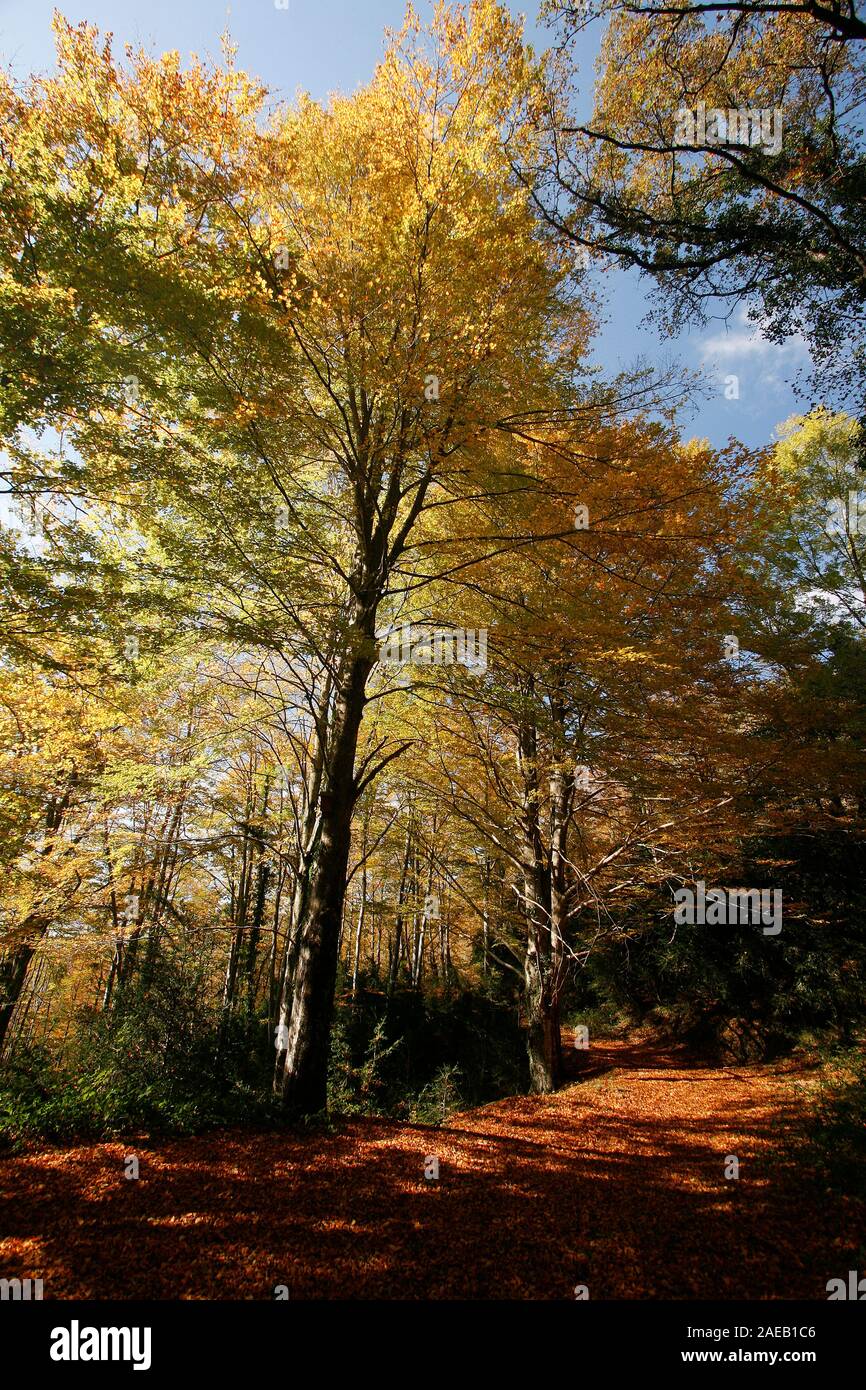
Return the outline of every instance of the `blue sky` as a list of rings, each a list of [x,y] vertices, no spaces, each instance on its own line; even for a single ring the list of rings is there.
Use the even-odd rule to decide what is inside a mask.
[[[219,34],[228,26],[238,50],[238,64],[265,80],[274,95],[290,99],[301,88],[322,100],[334,90],[350,91],[367,80],[382,52],[384,29],[400,27],[405,0],[289,0],[285,9],[269,0],[107,0],[62,0],[56,5],[73,22],[85,19],[114,34],[118,53],[127,41],[157,51],[176,49],[185,57],[191,52],[219,54]],[[700,372],[708,394],[683,421],[684,429],[722,447],[731,435],[754,447],[771,440],[776,425],[804,405],[794,397],[790,384],[808,359],[803,343],[793,339],[781,347],[768,343],[740,311],[726,324],[717,321],[678,339],[660,343],[654,330],[640,325],[648,303],[639,276],[618,271],[606,277],[605,319],[594,345],[594,357],[609,372],[632,365],[639,356],[653,363],[673,360]],[[0,0],[0,58],[18,77],[53,67],[51,20],[55,0]],[[597,34],[584,37],[579,55],[584,86],[580,106],[589,104]],[[527,14],[529,35],[539,49],[550,44],[550,32],[535,22],[537,0],[525,5],[512,4],[513,12]],[[731,374],[738,377],[739,399],[725,399],[725,381]],[[415,0],[422,18],[430,12],[431,0]]]

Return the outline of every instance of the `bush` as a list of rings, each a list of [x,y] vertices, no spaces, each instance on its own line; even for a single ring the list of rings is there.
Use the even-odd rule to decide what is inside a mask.
[[[463,1077],[459,1065],[441,1067],[431,1082],[424,1087],[410,1108],[410,1118],[415,1122],[443,1125],[449,1114],[462,1107],[462,1085]]]
[[[397,991],[389,1001],[383,993],[362,987],[354,1001],[345,997],[338,1002],[333,1038],[329,1084],[330,1107],[345,1114],[360,1113],[442,1121],[450,1112],[527,1089],[527,1068],[524,1042],[513,1007],[488,996],[463,991],[449,994]]]
[[[846,1194],[866,1198],[866,1057],[859,1051],[834,1052],[828,1061],[805,1123],[799,1155],[804,1164],[815,1169],[827,1187]]]
[[[634,1028],[634,1020],[628,1009],[609,1000],[599,1000],[588,995],[588,1002],[583,1005],[570,1005],[565,1012],[562,1020],[563,1028],[573,1028],[580,1025],[585,1026],[588,1030],[590,1042],[594,1039],[622,1039],[627,1037]]]
[[[785,918],[780,936],[769,939],[751,926],[673,928],[671,892],[648,890],[615,918],[619,932],[592,954],[582,986],[587,1002],[608,1003],[713,1057],[747,1062],[771,1057],[793,1049],[804,1028],[819,1029],[843,1045],[850,1045],[854,1031],[866,1015],[866,1004],[861,983],[866,963],[866,840],[842,828],[792,833],[753,840],[743,848],[742,858],[706,875],[715,883],[782,889]]]
[[[147,984],[133,983],[125,988],[109,1011],[80,1011],[64,1055],[58,1059],[45,1047],[14,1052],[0,1072],[0,1133],[8,1146],[36,1136],[59,1140],[108,1137],[131,1132],[188,1133],[239,1122],[271,1123],[279,1117],[265,1087],[270,1054],[265,1025],[256,1019],[236,1018],[226,1024],[216,1010],[204,1005],[204,982],[158,962]]]
[[[238,1015],[227,1022],[209,1002],[209,981],[169,961],[156,962],[146,982],[128,984],[107,1012],[80,1011],[62,1058],[43,1047],[15,1051],[0,1071],[0,1140],[9,1146],[40,1137],[61,1141],[143,1132],[151,1134],[190,1133],[231,1125],[272,1126],[286,1122],[269,1089],[273,1050],[265,1020]],[[380,992],[362,988],[355,1002],[339,999],[334,1023],[329,1083],[329,1106],[338,1114],[379,1114],[442,1123],[453,1110],[526,1089],[525,1048],[512,1003],[466,992],[422,995],[410,990],[398,991],[390,1001]]]
[[[41,1047],[31,1047],[26,1050],[18,1050],[4,1062],[0,1074],[0,1141],[3,1147],[16,1147],[22,1140],[34,1137],[61,1139],[93,1133],[92,1117],[72,1077],[56,1066],[48,1049]]]

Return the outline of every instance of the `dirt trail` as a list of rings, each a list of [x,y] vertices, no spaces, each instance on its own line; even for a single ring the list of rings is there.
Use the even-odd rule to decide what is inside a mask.
[[[793,1063],[709,1069],[659,1045],[612,1042],[568,1054],[570,1080],[555,1096],[508,1099],[453,1117],[441,1128],[355,1120],[335,1133],[310,1136],[226,1133],[159,1143],[116,1143],[43,1150],[0,1163],[0,1277],[43,1277],[45,1298],[267,1298],[279,1283],[295,1298],[574,1298],[575,1285],[587,1285],[590,1298],[826,1298],[826,1282],[862,1262],[866,1233],[863,1204],[822,1193],[770,1154],[795,1106]],[[425,1182],[422,1168],[427,1155],[439,1158],[439,1183]],[[139,1158],[140,1179],[124,1179],[124,1154]],[[725,1180],[725,1157],[740,1158],[740,1179]]]

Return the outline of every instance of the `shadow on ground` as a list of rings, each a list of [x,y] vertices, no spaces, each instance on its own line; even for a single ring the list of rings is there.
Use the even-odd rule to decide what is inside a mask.
[[[373,1121],[350,1121],[335,1132],[315,1135],[220,1133],[159,1143],[116,1143],[39,1152],[7,1160],[1,1168],[0,1276],[44,1278],[45,1298],[269,1298],[275,1285],[285,1285],[291,1298],[573,1298],[575,1285],[587,1284],[591,1298],[826,1298],[826,1281],[844,1274],[865,1238],[863,1205],[817,1192],[810,1178],[778,1157],[795,1104],[790,1066],[711,1068],[665,1046],[612,1042],[569,1057],[566,1086],[552,1097],[504,1099],[433,1128]],[[124,1157],[133,1153],[139,1158],[139,1180],[124,1178]],[[423,1178],[428,1155],[439,1159],[439,1182]],[[739,1179],[724,1177],[729,1154],[740,1160]]]

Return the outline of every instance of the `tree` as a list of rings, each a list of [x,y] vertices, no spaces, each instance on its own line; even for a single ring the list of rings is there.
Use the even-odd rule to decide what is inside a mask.
[[[551,0],[545,12],[562,26],[566,42],[595,17],[607,22],[592,118],[578,126],[551,103],[547,119],[549,194],[543,201],[549,224],[598,254],[638,268],[655,282],[660,321],[671,330],[744,302],[772,341],[802,332],[807,338],[817,370],[816,383],[825,397],[851,398],[855,411],[866,411],[866,359],[862,334],[866,285],[866,155],[863,143],[866,23],[853,3],[667,3],[663,0],[604,0],[586,6]]]
[[[719,816],[735,825],[730,809],[738,787],[732,752],[741,736],[725,706],[737,707],[730,669],[723,658],[729,599],[737,590],[735,561],[751,532],[733,485],[744,464],[733,453],[725,460],[639,419],[609,424],[600,409],[594,422],[558,432],[558,449],[539,452],[537,490],[512,498],[510,524],[537,540],[518,554],[473,567],[475,621],[489,623],[490,668],[484,673],[416,668],[411,689],[422,694],[424,728],[432,715],[427,775],[447,809],[464,821],[508,867],[512,909],[500,915],[491,954],[521,982],[531,1089],[552,1091],[560,1075],[560,1005],[567,979],[591,944],[579,938],[591,916],[610,917],[612,901],[639,883],[662,883],[687,867],[688,854],[720,833]]]
[[[89,27],[59,26],[60,72],[8,105],[7,176],[19,201],[7,271],[8,294],[16,303],[29,283],[46,332],[89,368],[88,389],[37,393],[42,422],[59,428],[71,447],[49,454],[16,437],[17,485],[44,480],[105,532],[124,526],[141,539],[122,556],[122,579],[169,604],[180,628],[283,657],[297,693],[296,737],[310,750],[302,806],[302,842],[280,1005],[276,1088],[290,1108],[307,1113],[324,1105],[330,1021],[354,804],[391,752],[357,766],[356,756],[382,603],[426,577],[418,540],[426,512],[516,485],[511,440],[521,417],[534,414],[552,373],[570,371],[584,336],[586,315],[565,293],[568,260],[537,236],[532,208],[503,151],[504,128],[528,153],[538,76],[515,23],[492,0],[477,0],[465,14],[440,10],[428,35],[411,14],[368,88],[325,109],[306,99],[261,128],[262,91],[234,69],[180,71],[176,57],[133,55],[127,73]]]

